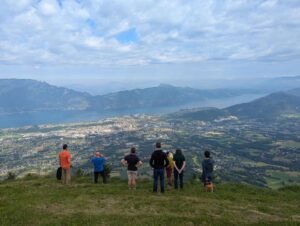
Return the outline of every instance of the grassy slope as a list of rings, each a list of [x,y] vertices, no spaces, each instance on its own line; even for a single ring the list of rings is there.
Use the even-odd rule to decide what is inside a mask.
[[[278,191],[259,188],[244,185],[224,184],[217,187],[215,193],[203,193],[199,184],[186,184],[184,191],[177,191],[172,190],[163,195],[151,193],[151,184],[148,180],[141,183],[136,191],[127,190],[126,182],[115,180],[106,185],[93,185],[88,178],[77,178],[70,187],[64,187],[53,179],[47,178],[37,178],[28,180],[18,180],[10,182],[4,182],[0,184],[0,225],[130,225],[190,225],[281,225],[300,225],[300,187],[291,187]]]

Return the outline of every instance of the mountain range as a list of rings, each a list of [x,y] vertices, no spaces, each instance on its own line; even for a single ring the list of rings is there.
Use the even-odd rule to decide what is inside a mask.
[[[271,93],[275,92],[291,90],[300,87],[300,76],[281,76],[283,77],[269,78],[254,78],[234,79],[230,79],[206,80],[199,82],[195,81],[191,83],[191,87],[204,88],[216,89],[217,88],[240,89],[251,89],[263,91],[267,93]]]
[[[254,93],[254,90],[229,90],[225,89],[211,90],[200,90],[187,87],[177,87],[169,85],[162,85],[155,87],[117,92],[104,95],[98,95],[94,96],[88,93],[75,91],[67,88],[50,85],[46,83],[33,80],[17,79],[0,79],[0,114],[7,114],[42,111],[93,111],[98,112],[137,109],[166,107],[173,106],[178,106],[194,102],[199,102],[214,99],[221,99],[239,96],[245,94]]]
[[[73,90],[65,88],[53,86],[46,83],[33,80],[17,79],[0,79],[0,113],[4,113],[8,114],[24,112],[42,111],[65,110],[83,110],[87,109],[90,105],[90,100],[91,96],[86,93],[77,92]]]
[[[201,106],[214,106],[205,104],[215,101],[225,103],[227,99],[239,97],[257,92],[256,90],[238,89],[228,89],[202,90],[186,87],[177,87],[163,84],[159,86],[142,89],[137,89],[112,93],[103,95],[94,95],[84,92],[80,92],[67,88],[54,86],[47,83],[33,80],[9,79],[0,79],[0,127],[3,128],[42,124],[87,121],[97,120],[104,117],[117,116],[126,114],[141,113],[164,113],[177,112],[168,116],[183,118],[209,121],[234,116],[239,118],[270,119],[283,115],[295,117],[293,114],[299,114],[300,108],[300,88],[282,92],[276,92],[250,102],[249,100],[234,102],[243,104],[228,104],[226,108],[212,108],[190,109]],[[183,111],[175,112],[185,108],[189,109]]]
[[[272,118],[284,115],[285,114],[300,114],[300,89],[294,89],[286,92],[281,92],[273,93],[265,97],[256,100],[249,103],[235,105],[226,109],[230,112],[230,113],[237,116],[241,118]]]
[[[235,116],[242,119],[244,118],[251,119],[272,119],[276,117],[284,116],[284,115],[288,116],[299,115],[300,113],[300,88],[295,89],[284,92],[279,92],[273,93],[261,98],[255,100],[248,103],[238,104],[227,108],[221,109],[216,108],[196,109],[182,111],[169,115],[175,117],[184,118],[194,120],[202,120],[206,121],[218,119],[231,116]]]
[[[209,79],[205,78],[193,79],[174,80],[164,81],[175,86],[186,86],[191,87],[197,89],[205,90],[210,89],[246,89],[259,90],[264,92],[269,93],[288,90],[300,87],[300,76],[282,76],[273,78],[263,77],[259,78],[255,77],[250,77],[228,78]],[[121,80],[114,80],[110,81],[104,80],[98,80],[82,82],[74,81],[67,81],[62,85],[78,91],[83,91],[88,92],[94,95],[101,95],[114,92],[118,92],[124,90],[130,90],[138,88],[142,89],[144,88],[157,86],[157,80],[138,80],[133,82],[132,80]]]

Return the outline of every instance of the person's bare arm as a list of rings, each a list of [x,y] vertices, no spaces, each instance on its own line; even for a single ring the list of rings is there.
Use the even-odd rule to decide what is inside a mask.
[[[186,161],[184,161],[182,167],[179,172],[180,173],[183,171],[186,165]]]
[[[175,169],[177,170],[178,173],[179,171],[179,170],[177,166],[175,161],[173,161]]]
[[[127,166],[128,163],[127,162],[124,158],[123,160],[122,158],[121,163],[123,166]]]
[[[143,164],[142,161],[139,161],[136,165],[136,167],[139,167]]]

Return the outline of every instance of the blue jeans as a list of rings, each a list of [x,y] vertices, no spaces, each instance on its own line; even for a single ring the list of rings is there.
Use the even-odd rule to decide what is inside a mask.
[[[178,176],[179,178],[180,184],[180,188],[183,189],[183,173],[184,175],[183,170],[180,175],[176,169],[174,169],[174,188],[177,189],[178,189]]]
[[[154,169],[153,172],[153,192],[157,192],[158,182],[158,176],[160,179],[160,188],[162,193],[164,193],[164,169]]]

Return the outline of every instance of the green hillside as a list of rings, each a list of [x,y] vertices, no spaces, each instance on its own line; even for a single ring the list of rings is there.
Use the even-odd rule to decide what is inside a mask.
[[[100,184],[96,185],[92,183],[90,178],[77,178],[70,187],[64,187],[52,178],[33,178],[20,180],[1,182],[0,187],[0,225],[103,225],[151,225],[155,226],[162,225],[186,225],[190,226],[195,225],[300,225],[300,186],[287,187],[277,191],[238,184],[224,184],[216,186],[215,193],[203,193],[198,182],[186,184],[184,191],[169,191],[164,194],[151,194],[151,181],[143,181],[135,191],[127,190],[126,181],[114,180],[105,185]]]

